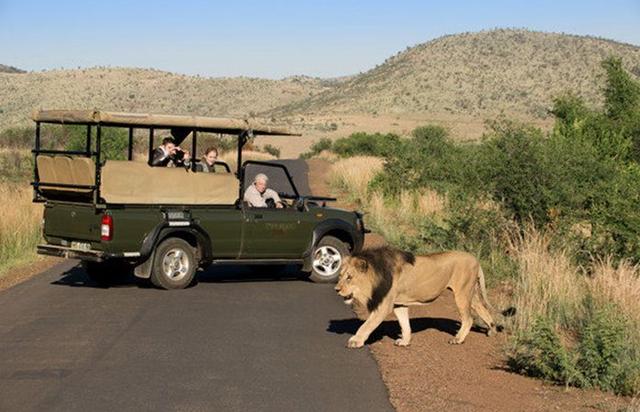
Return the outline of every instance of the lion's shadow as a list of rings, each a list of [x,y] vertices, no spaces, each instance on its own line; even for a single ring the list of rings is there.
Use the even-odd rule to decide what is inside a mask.
[[[440,318],[424,317],[422,318],[411,318],[410,322],[412,333],[416,333],[431,329],[435,329],[453,336],[456,334],[460,326],[460,322],[449,318]],[[382,323],[370,336],[366,343],[372,343],[380,340],[386,336],[394,339],[400,336],[400,328],[397,320],[387,320]],[[349,319],[331,320],[327,329],[328,332],[339,334],[347,334],[354,335],[363,322],[355,317]],[[486,329],[473,325],[472,331],[483,333]]]

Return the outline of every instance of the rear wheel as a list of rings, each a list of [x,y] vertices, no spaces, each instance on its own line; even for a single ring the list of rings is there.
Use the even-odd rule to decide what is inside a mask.
[[[182,289],[188,287],[194,280],[197,265],[194,248],[183,239],[175,238],[170,238],[163,241],[156,249],[150,280],[156,287],[164,289]]]
[[[311,257],[312,261],[312,270],[309,277],[313,282],[320,283],[335,283],[339,277],[340,271],[344,258],[350,254],[348,245],[333,236],[324,236],[318,243],[314,249]]]

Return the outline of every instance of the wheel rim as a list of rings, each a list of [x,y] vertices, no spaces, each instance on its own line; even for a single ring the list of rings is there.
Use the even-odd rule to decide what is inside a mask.
[[[178,248],[174,248],[166,252],[163,258],[162,265],[164,275],[172,281],[178,281],[186,277],[190,267],[189,259],[184,251]]]
[[[335,275],[339,270],[341,265],[342,257],[339,251],[335,248],[331,246],[320,246],[315,252],[313,258],[312,266],[316,272],[318,274],[325,277],[329,277]]]

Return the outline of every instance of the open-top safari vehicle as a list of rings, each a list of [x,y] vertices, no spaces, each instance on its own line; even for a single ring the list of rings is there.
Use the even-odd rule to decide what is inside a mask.
[[[101,283],[123,271],[133,269],[137,277],[150,279],[157,287],[169,289],[184,288],[193,282],[197,269],[213,264],[298,264],[315,282],[332,282],[337,278],[343,256],[361,249],[365,230],[360,213],[326,207],[326,202],[336,199],[300,194],[286,166],[274,162],[242,161],[243,147],[253,135],[294,135],[285,130],[238,119],[85,111],[50,110],[34,112],[33,119],[36,124],[34,155],[34,202],[44,202],[43,232],[45,243],[38,246],[38,253],[82,260],[88,274]],[[235,135],[237,139],[237,170],[232,174],[227,165],[224,172],[198,173],[193,161],[190,168],[150,167],[155,133],[168,130],[182,141],[191,135],[191,150],[195,157],[199,132]],[[86,128],[86,149],[78,151],[42,149],[41,144],[41,124],[76,125]],[[270,186],[280,193],[286,208],[253,208],[243,201],[243,193],[258,172],[268,174]],[[128,128],[128,160],[103,159],[103,130],[107,127]],[[134,160],[134,140],[140,137],[140,130],[148,131],[149,163]]]

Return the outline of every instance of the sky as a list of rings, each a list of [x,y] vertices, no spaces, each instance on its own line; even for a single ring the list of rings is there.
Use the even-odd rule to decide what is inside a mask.
[[[505,1],[501,0],[453,1],[304,0],[228,1],[184,0],[180,1],[64,0],[43,1],[21,0],[0,0],[0,63],[31,71],[97,66],[153,68],[178,73],[211,77],[244,76],[276,79],[294,75],[337,77],[366,71],[406,48],[444,35],[497,28],[525,28],[533,30],[598,36],[640,46],[640,0],[606,0]]]

